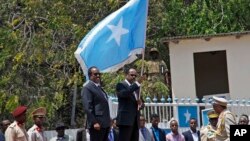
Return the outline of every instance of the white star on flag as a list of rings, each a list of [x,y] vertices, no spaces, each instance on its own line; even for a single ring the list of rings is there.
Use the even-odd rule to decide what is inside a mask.
[[[188,110],[187,108],[186,113],[184,113],[184,115],[186,119],[186,124],[190,119],[191,115]]]
[[[120,45],[121,36],[128,33],[130,31],[128,30],[127,29],[122,27],[123,25],[123,18],[121,18],[118,23],[118,25],[114,26],[116,25],[107,25],[107,27],[111,30],[112,34],[111,35],[107,41],[108,42],[113,39],[115,39],[115,40],[119,47]]]

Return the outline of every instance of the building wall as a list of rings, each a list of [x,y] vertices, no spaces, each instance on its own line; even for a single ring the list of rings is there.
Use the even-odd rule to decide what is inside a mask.
[[[228,75],[229,83],[229,91],[231,99],[237,99],[237,98],[241,99],[245,98],[246,99],[250,98],[250,35],[242,35],[238,40],[235,36],[217,37],[212,38],[208,41],[201,39],[191,39],[179,40],[179,43],[169,42],[170,58],[171,73],[172,85],[172,89],[173,97],[183,98],[196,98],[195,80],[194,67],[193,53],[200,52],[218,51],[222,50],[226,50],[227,58]]]

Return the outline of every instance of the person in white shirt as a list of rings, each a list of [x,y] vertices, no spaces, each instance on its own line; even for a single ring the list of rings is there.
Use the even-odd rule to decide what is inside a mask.
[[[200,135],[200,131],[196,129],[197,127],[197,120],[195,118],[191,118],[189,121],[190,126],[190,130],[189,130],[185,132],[183,132],[183,136],[185,137],[185,141],[199,141],[201,140]]]

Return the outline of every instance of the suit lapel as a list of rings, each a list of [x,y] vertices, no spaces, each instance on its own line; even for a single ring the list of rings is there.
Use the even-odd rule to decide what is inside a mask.
[[[105,101],[107,101],[107,95],[105,92],[101,87],[96,86],[92,81],[91,83],[93,88],[97,91],[97,96],[98,96],[106,100]],[[106,95],[104,96],[104,94]],[[105,97],[106,96],[106,97]]]
[[[191,131],[189,129],[189,138],[192,140],[190,141],[194,141],[193,138]]]
[[[128,87],[130,87],[126,81],[123,81],[124,86],[128,89],[130,88]],[[133,93],[132,92],[132,96],[131,96],[134,101],[136,101],[136,99]]]

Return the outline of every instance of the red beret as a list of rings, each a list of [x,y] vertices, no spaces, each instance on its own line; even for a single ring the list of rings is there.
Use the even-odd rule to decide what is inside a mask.
[[[13,116],[16,117],[20,116],[21,115],[26,112],[27,108],[26,106],[18,106],[12,113]]]

